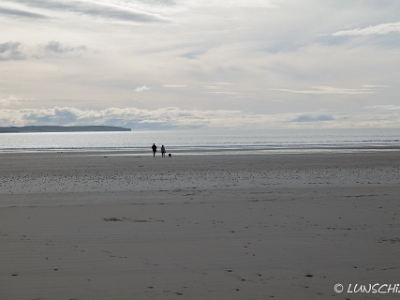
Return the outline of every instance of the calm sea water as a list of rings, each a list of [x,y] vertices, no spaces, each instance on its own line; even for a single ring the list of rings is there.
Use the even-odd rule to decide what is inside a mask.
[[[163,143],[169,150],[202,149],[259,149],[263,148],[288,149],[298,149],[328,147],[353,147],[400,146],[400,131],[396,129],[384,129],[362,130],[351,129],[353,130],[323,130],[291,131],[287,130],[243,131],[219,130],[187,130],[155,131],[107,132],[46,133],[8,133],[0,134],[0,152],[50,151],[75,151],[106,150],[147,150],[155,142],[159,147]]]

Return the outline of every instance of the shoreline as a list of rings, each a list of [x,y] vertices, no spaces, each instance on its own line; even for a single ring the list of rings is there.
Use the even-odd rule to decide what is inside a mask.
[[[361,152],[400,151],[400,145],[384,145],[382,146],[376,145],[355,146],[310,146],[288,147],[228,147],[224,148],[218,147],[189,147],[185,148],[179,147],[175,148],[173,147],[167,149],[167,154],[172,153],[183,155],[208,155],[231,154],[282,154],[321,153],[325,152],[334,154],[335,153],[346,153],[350,152],[354,153]],[[151,150],[149,146],[148,149],[139,148],[125,149],[96,148],[86,149],[36,149],[0,150],[0,155],[7,154],[63,154],[85,154],[89,155],[93,154],[124,155],[136,155],[151,154]],[[161,152],[157,151],[158,156]]]

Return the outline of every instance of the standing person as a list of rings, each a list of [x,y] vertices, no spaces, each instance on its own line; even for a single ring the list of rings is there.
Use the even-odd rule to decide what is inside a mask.
[[[154,158],[157,150],[157,147],[154,142],[152,148],[153,152],[153,156]]]
[[[161,149],[162,157],[166,157],[165,156],[166,151],[164,145],[162,145]]]

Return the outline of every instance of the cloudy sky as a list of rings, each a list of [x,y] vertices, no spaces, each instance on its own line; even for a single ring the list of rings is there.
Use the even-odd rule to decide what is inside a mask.
[[[124,126],[135,128],[293,128],[400,128],[400,0],[366,0],[360,1],[338,0],[70,0],[1,0],[0,8],[0,126],[45,125],[83,125],[102,124]]]

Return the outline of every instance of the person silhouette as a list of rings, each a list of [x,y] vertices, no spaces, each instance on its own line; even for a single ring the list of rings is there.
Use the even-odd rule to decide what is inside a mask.
[[[154,158],[157,151],[157,145],[156,147],[155,143],[153,143],[152,148],[153,154],[153,156]]]
[[[161,149],[162,157],[166,157],[165,156],[166,151],[164,145],[162,145]]]

